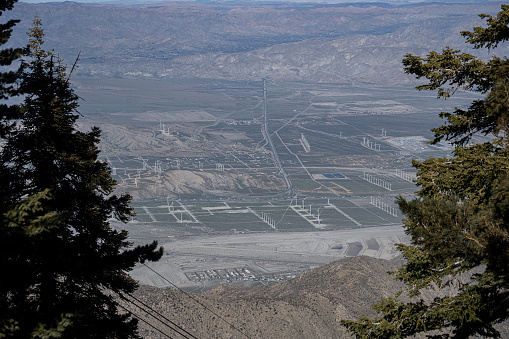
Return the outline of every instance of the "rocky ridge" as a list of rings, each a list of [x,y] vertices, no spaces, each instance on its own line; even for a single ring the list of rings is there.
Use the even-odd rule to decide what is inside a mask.
[[[193,299],[177,289],[160,289],[142,285],[135,296],[198,338],[250,338],[342,338],[348,337],[343,327],[339,325],[339,320],[375,315],[370,306],[381,298],[392,296],[403,286],[386,272],[394,270],[402,263],[397,259],[390,261],[361,256],[344,259],[313,269],[297,278],[270,286],[265,286],[246,288],[222,286],[201,295],[193,295]],[[141,322],[140,332],[146,338],[158,338],[163,336],[155,330]],[[150,323],[166,333],[170,334],[169,329],[150,319]],[[137,313],[141,313],[138,309],[132,308]]]

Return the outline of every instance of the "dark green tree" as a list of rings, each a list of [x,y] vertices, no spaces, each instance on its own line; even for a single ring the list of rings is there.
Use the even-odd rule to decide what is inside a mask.
[[[373,307],[380,315],[374,319],[362,318],[357,321],[341,321],[357,338],[399,338],[411,336],[422,332],[433,338],[464,338],[472,336],[501,337],[495,326],[509,317],[509,131],[509,59],[496,57],[483,61],[469,54],[447,48],[440,53],[431,52],[425,58],[408,54],[403,61],[406,72],[427,80],[426,84],[416,87],[420,90],[438,90],[438,98],[447,98],[459,89],[478,92],[485,97],[473,101],[467,109],[456,108],[454,112],[440,114],[447,122],[433,130],[436,138],[431,142],[449,141],[456,147],[450,158],[431,158],[422,162],[414,161],[413,165],[418,169],[417,183],[420,188],[415,199],[408,201],[400,197],[397,201],[406,218],[404,222],[405,232],[411,236],[411,246],[398,245],[407,261],[394,275],[408,286],[406,290],[412,299],[403,303],[401,294],[381,301]],[[461,32],[467,41],[475,47],[493,49],[509,38],[509,5],[503,5],[497,16],[480,15],[487,23],[486,27],[475,27],[472,32]],[[422,293],[424,289],[439,290],[444,293],[432,300],[423,300]],[[474,143],[472,137],[479,134],[488,135],[490,142]]]
[[[157,243],[133,248],[127,240],[127,232],[112,229],[108,221],[112,217],[125,222],[132,214],[129,195],[113,196],[116,183],[111,177],[110,170],[104,162],[98,160],[100,131],[97,127],[85,132],[76,128],[78,98],[70,86],[69,74],[55,53],[43,49],[43,32],[40,21],[37,17],[29,33],[30,41],[22,57],[19,89],[24,95],[24,101],[11,120],[13,127],[6,130],[3,147],[0,152],[0,181],[2,188],[0,211],[0,298],[0,337],[33,338],[138,338],[136,320],[129,314],[119,311],[115,300],[116,294],[133,292],[138,284],[127,274],[137,263],[158,260],[162,254],[162,248],[157,249]]]
[[[6,70],[0,72],[0,100],[4,100],[16,95],[18,92],[15,83],[19,73],[17,69]],[[9,119],[16,113],[16,107],[4,103],[0,103],[0,138],[2,138],[7,130],[12,127],[12,123]],[[12,64],[20,55],[21,49],[7,48],[0,50],[0,67],[5,68],[12,65]],[[7,43],[11,35],[13,27],[20,21],[11,19],[4,23],[0,21],[0,47]],[[14,4],[18,0],[6,0],[0,2],[0,20],[4,12],[12,9]]]

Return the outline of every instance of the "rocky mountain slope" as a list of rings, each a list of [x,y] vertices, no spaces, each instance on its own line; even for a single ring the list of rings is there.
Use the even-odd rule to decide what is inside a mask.
[[[347,335],[338,322],[342,319],[374,315],[371,305],[381,298],[391,296],[401,288],[401,284],[388,275],[387,271],[396,269],[401,262],[397,260],[389,261],[365,257],[353,257],[340,260],[310,271],[295,279],[268,286],[245,288],[222,286],[199,296],[193,295],[194,300],[182,292],[174,289],[161,290],[153,287],[143,286],[136,292],[136,297],[198,338],[244,338],[248,337],[253,338],[343,338]],[[140,321],[141,334],[148,338],[162,338],[165,336]],[[173,335],[171,330],[149,317],[142,317],[166,334]],[[128,304],[124,304],[137,314],[142,315],[142,311]]]
[[[423,3],[399,6],[386,4],[284,4],[171,2],[151,5],[108,5],[65,3],[32,4],[19,3],[9,15],[21,19],[10,42],[16,46],[27,42],[25,33],[37,12],[45,26],[47,46],[57,50],[68,64],[72,64],[81,50],[81,57],[77,76],[222,79],[229,80],[256,80],[267,78],[271,80],[348,83],[352,82],[393,83],[409,82],[411,78],[403,74],[401,60],[406,53],[422,54],[448,46],[465,49],[464,40],[458,32],[481,24],[478,13],[496,14],[500,9],[498,1],[479,4]],[[497,50],[498,54],[505,55],[504,51]]]
[[[153,309],[153,314],[168,324],[172,322],[197,338],[252,338],[309,339],[354,338],[338,323],[342,319],[357,319],[363,316],[372,317],[377,316],[371,306],[382,298],[391,297],[403,289],[404,285],[387,272],[397,270],[403,263],[401,257],[391,260],[385,260],[364,256],[341,259],[309,271],[294,279],[281,282],[274,285],[244,288],[224,285],[200,295],[190,295],[176,289],[160,289],[148,286],[142,286],[136,291],[134,296],[137,300],[130,298],[135,304],[141,305],[140,302]],[[180,337],[176,332],[163,325],[132,304],[124,301],[122,305],[141,318],[139,325],[141,336],[148,338]],[[423,290],[420,297],[425,301],[452,293],[454,287],[440,291]],[[509,337],[509,325],[507,321],[496,325],[503,338]],[[403,293],[402,301],[409,301]],[[426,338],[423,333],[415,338]]]

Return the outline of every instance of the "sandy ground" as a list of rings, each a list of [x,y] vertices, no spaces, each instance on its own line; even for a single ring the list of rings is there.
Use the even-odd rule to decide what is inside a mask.
[[[178,238],[161,244],[165,250],[165,254],[159,262],[147,264],[151,269],[143,265],[138,266],[131,272],[131,276],[143,284],[161,287],[168,287],[174,284],[180,287],[200,287],[207,289],[212,285],[227,283],[226,281],[191,281],[188,276],[193,272],[204,272],[208,270],[219,270],[231,268],[246,267],[260,274],[269,274],[279,272],[296,272],[305,270],[334,261],[341,258],[362,255],[385,259],[391,259],[397,257],[399,253],[395,247],[395,243],[409,243],[409,238],[405,234],[401,226],[381,226],[377,227],[321,232],[254,233],[227,235],[203,236],[188,238]]]

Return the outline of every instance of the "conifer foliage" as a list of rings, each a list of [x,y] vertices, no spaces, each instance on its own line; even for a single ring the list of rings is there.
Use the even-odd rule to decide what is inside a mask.
[[[98,160],[100,131],[97,127],[83,133],[76,128],[78,99],[70,86],[69,74],[55,53],[43,49],[43,32],[40,21],[37,17],[29,34],[29,44],[23,53],[18,82],[19,90],[24,96],[24,102],[16,109],[17,115],[11,118],[11,128],[5,130],[0,157],[0,273],[0,337],[37,338],[137,338],[137,323],[130,314],[119,312],[112,292],[131,293],[138,285],[126,273],[138,262],[159,260],[163,252],[156,242],[149,245],[132,248],[127,239],[127,232],[111,229],[108,220],[112,217],[125,222],[132,214],[129,195],[116,196],[112,194],[116,184],[106,164]]]
[[[0,100],[6,99],[17,94],[17,89],[13,85],[17,79],[18,72],[14,70],[0,72]],[[13,124],[9,122],[9,118],[14,114],[15,110],[14,108],[4,103],[0,103],[0,138],[2,138],[6,130]],[[21,51],[20,49],[6,48],[1,50],[0,51],[0,67],[10,66],[19,56]],[[11,19],[4,23],[0,23],[0,47],[8,42],[13,28],[19,21]],[[5,11],[12,9],[14,4],[17,0],[5,0],[0,2],[0,18]]]
[[[455,147],[451,158],[433,158],[412,164],[418,169],[417,183],[420,187],[416,199],[408,201],[400,197],[397,202],[406,217],[404,226],[412,241],[410,246],[398,245],[407,260],[406,264],[394,274],[406,284],[412,302],[403,302],[397,297],[385,299],[373,306],[380,316],[374,319],[362,318],[357,321],[342,321],[344,325],[359,338],[407,338],[423,331],[433,338],[464,338],[474,336],[501,337],[495,325],[509,318],[509,93],[509,60],[496,57],[483,61],[469,54],[447,48],[440,53],[431,52],[424,58],[408,54],[403,61],[407,73],[426,79],[427,83],[416,88],[420,90],[438,90],[438,97],[447,98],[460,88],[484,94],[484,98],[473,101],[467,109],[456,108],[453,113],[440,113],[447,123],[433,130],[436,138],[431,142],[450,141]],[[503,5],[497,16],[481,14],[487,25],[462,34],[474,47],[492,49],[509,39],[509,5]],[[423,289],[442,290],[443,294],[430,301],[423,301],[421,293]],[[490,138],[489,142],[475,143],[473,137],[481,133]]]

